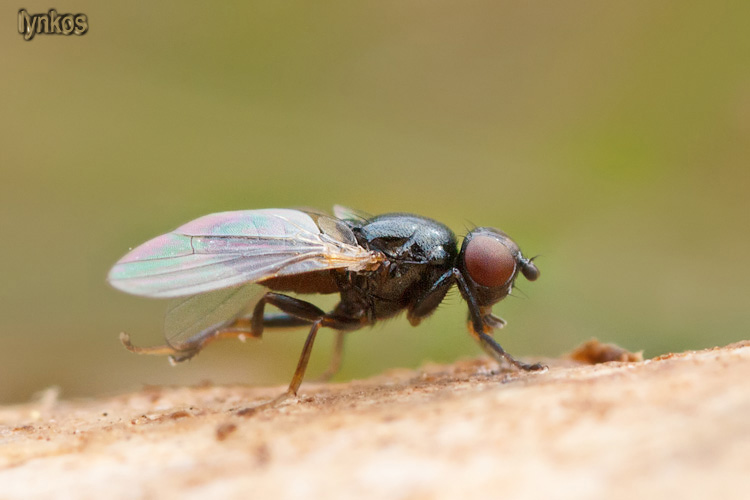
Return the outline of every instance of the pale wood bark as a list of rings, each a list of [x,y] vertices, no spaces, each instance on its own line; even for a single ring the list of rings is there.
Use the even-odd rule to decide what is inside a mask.
[[[342,384],[305,384],[297,401],[241,418],[233,410],[254,405],[281,392],[284,388],[254,388],[205,385],[198,387],[150,387],[135,393],[86,401],[57,401],[53,392],[31,404],[0,408],[0,498],[380,498],[397,499],[446,498],[750,498],[750,341],[721,348],[663,356],[656,359],[588,365],[565,360],[548,360],[551,369],[543,374],[502,371],[488,359],[468,360],[445,366],[427,366],[418,371],[391,372],[372,379]],[[626,352],[624,359],[639,359]]]

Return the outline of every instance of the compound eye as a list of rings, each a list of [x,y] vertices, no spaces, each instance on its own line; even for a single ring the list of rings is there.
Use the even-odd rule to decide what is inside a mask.
[[[486,287],[496,287],[506,283],[513,277],[516,267],[516,260],[510,249],[494,238],[486,236],[475,236],[468,242],[465,252],[464,259],[468,273],[475,282]]]

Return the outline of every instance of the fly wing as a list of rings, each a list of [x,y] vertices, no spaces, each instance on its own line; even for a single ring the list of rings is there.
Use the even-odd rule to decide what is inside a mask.
[[[247,284],[242,286],[226,288],[192,296],[176,298],[171,301],[165,316],[164,331],[166,341],[168,345],[178,351],[186,352],[188,357],[192,351],[198,352],[206,338],[212,336],[218,330],[230,324],[238,317],[248,315],[265,290],[261,285],[253,284]]]
[[[339,219],[359,224],[364,224],[374,217],[367,213],[348,207],[336,204],[333,207],[333,214]]]
[[[328,216],[288,209],[266,209],[216,213],[196,219],[167,234],[155,238],[134,249],[114,265],[107,278],[113,286],[128,293],[151,297],[177,297],[202,293],[274,277],[327,269],[342,268],[361,270],[376,267],[382,258],[379,253],[369,251],[357,245],[354,235],[344,222]]]

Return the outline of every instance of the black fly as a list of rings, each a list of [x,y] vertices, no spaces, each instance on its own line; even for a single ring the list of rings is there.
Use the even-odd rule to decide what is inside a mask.
[[[491,336],[492,330],[504,326],[504,320],[492,314],[491,307],[510,293],[519,272],[532,282],[539,277],[539,270],[504,232],[483,226],[468,232],[459,250],[456,235],[446,226],[429,218],[403,213],[386,214],[373,217],[336,205],[333,217],[312,211],[277,209],[225,212],[204,216],[147,242],[128,253],[110,271],[108,281],[119,290],[148,297],[180,297],[167,312],[166,345],[146,348],[132,346],[126,333],[120,337],[127,348],[137,353],[168,354],[174,363],[191,358],[212,341],[221,338],[260,337],[266,328],[312,325],[288,391],[268,404],[272,405],[298,393],[319,327],[337,329],[338,335],[329,375],[338,369],[344,334],[404,312],[413,326],[434,312],[454,283],[469,306],[469,331],[489,355],[523,370],[542,370],[542,364],[530,365],[513,359]],[[340,293],[340,303],[330,312],[283,292],[302,294]],[[266,304],[274,305],[281,313],[264,313]]]

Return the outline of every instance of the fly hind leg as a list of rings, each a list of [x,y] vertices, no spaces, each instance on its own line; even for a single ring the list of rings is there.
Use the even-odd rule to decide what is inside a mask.
[[[273,292],[267,292],[256,304],[250,319],[244,318],[239,319],[249,323],[249,326],[254,336],[261,336],[265,327],[274,327],[299,326],[317,321],[323,318],[327,314],[323,310],[311,303],[292,297],[286,295]],[[280,315],[264,315],[265,305],[270,304],[274,306],[285,314]]]
[[[338,330],[351,329],[360,322],[327,314],[315,305],[296,298],[273,292],[267,292],[255,306],[251,322],[251,329],[254,335],[261,335],[265,326],[272,326],[272,322],[269,317],[264,316],[265,305],[270,304],[282,311],[287,319],[279,319],[283,326],[289,326],[287,322],[291,322],[292,318],[312,324],[301,353],[292,379],[286,392],[271,401],[255,407],[243,409],[238,412],[239,415],[249,415],[261,409],[273,407],[291,397],[295,397],[304,377],[317,333],[321,326],[325,326]]]
[[[316,381],[323,382],[329,381],[339,370],[341,366],[343,354],[344,338],[347,332],[339,330],[340,331],[336,331],[336,336],[334,342],[334,347],[331,359],[329,365],[323,373],[315,379]]]
[[[321,326],[329,327],[338,330],[352,330],[361,326],[363,321],[342,317],[327,313],[313,304],[293,297],[273,292],[268,292],[256,303],[251,317],[241,317],[215,328],[208,329],[177,345],[167,345],[151,347],[137,347],[132,345],[127,334],[121,334],[121,340],[126,348],[134,352],[145,354],[169,355],[172,362],[184,361],[194,356],[209,343],[222,338],[243,338],[247,336],[260,338],[265,328],[290,327],[312,324],[307,337],[291,382],[286,392],[270,402],[251,408],[240,410],[239,414],[246,415],[260,409],[275,406],[287,399],[296,395],[304,377],[317,333]],[[270,304],[281,310],[281,314],[264,315],[266,304]],[[334,354],[334,367],[341,357]],[[340,351],[341,341],[336,341]]]
[[[269,292],[262,297],[255,306],[253,316],[249,317],[240,317],[222,324],[204,330],[178,342],[167,340],[166,344],[157,346],[147,347],[136,346],[131,343],[129,335],[124,332],[120,334],[120,340],[127,349],[138,354],[163,355],[168,355],[173,364],[191,359],[209,344],[219,339],[237,338],[243,341],[248,337],[260,338],[265,327],[273,328],[294,327],[307,325],[326,314],[321,310],[312,304],[285,295]],[[266,303],[270,303],[285,312],[281,314],[271,314],[264,317],[264,308]]]

